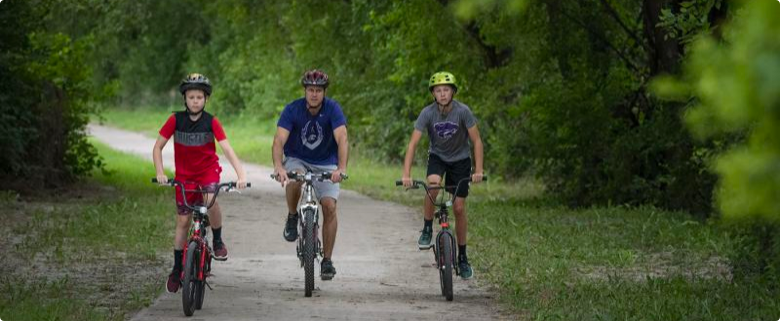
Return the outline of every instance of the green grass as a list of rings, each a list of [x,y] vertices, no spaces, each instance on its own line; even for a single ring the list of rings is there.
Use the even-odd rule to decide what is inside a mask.
[[[473,186],[469,200],[470,234],[470,256],[481,279],[487,279],[500,295],[501,300],[523,319],[534,320],[775,320],[780,310],[780,291],[778,287],[760,280],[733,275],[728,260],[736,246],[728,232],[717,224],[697,222],[685,213],[663,211],[652,208],[597,208],[573,210],[540,198],[542,186],[534,180],[522,180],[512,185],[493,179],[489,183]],[[393,185],[400,176],[402,166],[381,164],[352,153],[349,168],[350,179],[343,186],[376,198],[390,200],[417,207],[423,202],[420,191],[405,191]],[[265,165],[270,165],[270,147],[275,121],[223,120],[232,145],[242,160]],[[164,119],[160,119],[149,128],[142,127],[142,118],[133,119],[133,114],[119,114],[123,121],[112,123],[118,126],[145,131],[159,127]],[[423,177],[423,167],[414,168],[414,177]]]
[[[20,266],[0,281],[0,319],[13,320],[123,320],[127,313],[148,305],[161,292],[168,261],[157,254],[170,246],[173,228],[173,204],[170,193],[164,193],[149,181],[155,172],[147,161],[114,151],[94,141],[106,163],[107,172],[95,172],[94,177],[51,195],[27,201],[22,205],[14,204],[13,197],[2,197],[0,206],[20,209],[19,213],[5,212],[4,222],[10,222],[8,234],[13,245],[4,256],[13,257],[15,261],[6,263]]]

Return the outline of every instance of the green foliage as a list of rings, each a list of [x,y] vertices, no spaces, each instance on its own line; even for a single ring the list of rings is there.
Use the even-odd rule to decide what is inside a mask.
[[[14,34],[3,34],[3,43],[0,67],[5,73],[0,82],[1,94],[0,123],[4,136],[0,176],[9,180],[9,186],[13,186],[23,180],[26,185],[39,185],[44,182],[55,185],[75,177],[87,175],[93,168],[101,166],[100,160],[95,150],[86,140],[85,126],[88,121],[88,115],[94,111],[89,102],[92,96],[89,80],[91,73],[85,58],[90,39],[75,40],[64,34],[46,29],[46,21],[59,6],[53,1],[23,2],[16,1],[11,4],[3,4],[0,11],[0,21],[14,29]]]
[[[659,26],[665,28],[668,32],[667,36],[673,39],[677,39],[684,44],[690,43],[698,37],[710,34],[710,22],[707,17],[713,9],[720,9],[723,4],[723,0],[693,0],[681,2],[678,12],[673,12],[671,8],[664,9],[660,18]]]
[[[690,110],[686,118],[692,129],[702,138],[718,137],[724,134],[747,134],[744,142],[718,157],[715,167],[722,180],[718,194],[718,206],[726,218],[757,217],[777,222],[780,218],[780,205],[777,201],[780,197],[780,141],[778,130],[780,122],[780,78],[780,41],[776,36],[780,30],[780,24],[775,18],[780,11],[780,7],[776,3],[755,1],[746,3],[742,13],[725,33],[725,41],[719,42],[709,37],[698,41],[692,51],[684,80],[692,84],[693,93],[701,102]]]
[[[72,23],[54,19],[52,23],[73,37],[92,39],[91,62],[96,87],[116,92],[122,102],[132,104],[181,105],[181,97],[174,91],[181,76],[193,70],[208,74],[216,88],[207,108],[225,117],[240,117],[261,122],[277,118],[284,105],[303,95],[298,80],[304,69],[319,68],[330,74],[332,82],[327,94],[341,103],[349,120],[350,142],[366,154],[381,160],[401,161],[414,120],[424,106],[433,102],[425,82],[433,72],[444,70],[454,73],[462,83],[456,98],[470,106],[478,118],[486,148],[486,169],[496,177],[514,178],[530,173],[540,175],[551,192],[572,205],[607,204],[647,204],[691,210],[706,216],[709,212],[714,178],[707,170],[706,161],[713,144],[694,141],[679,120],[686,102],[658,100],[646,90],[650,78],[677,71],[691,40],[700,34],[716,34],[727,7],[723,0],[653,1],[606,0],[586,2],[539,0],[444,1],[420,0],[389,2],[354,1],[320,2],[309,0],[252,2],[247,0],[214,1],[190,0],[169,3],[149,0],[105,2],[93,0],[90,6],[67,5],[59,11],[95,17],[92,21]],[[425,158],[424,153],[417,153],[419,163]]]

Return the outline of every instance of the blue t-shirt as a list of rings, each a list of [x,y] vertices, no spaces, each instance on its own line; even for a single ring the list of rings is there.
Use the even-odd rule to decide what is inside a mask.
[[[305,98],[298,99],[286,105],[276,126],[289,130],[290,134],[284,148],[284,156],[297,158],[309,163],[317,165],[338,165],[338,147],[333,134],[334,129],[346,124],[346,119],[339,104],[330,98],[325,97],[318,115],[313,115],[308,111]]]

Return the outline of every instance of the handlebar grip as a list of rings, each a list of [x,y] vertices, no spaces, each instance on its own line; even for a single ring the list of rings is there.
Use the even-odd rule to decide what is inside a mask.
[[[158,182],[157,178],[152,178],[151,181],[153,183],[158,183]]]
[[[251,183],[249,182],[247,182],[246,185],[246,187],[249,187],[247,188],[251,187]]]
[[[403,184],[403,182],[399,180],[398,179],[395,183],[396,186],[402,186]]]
[[[483,176],[482,179],[482,181],[488,181],[488,176]]]

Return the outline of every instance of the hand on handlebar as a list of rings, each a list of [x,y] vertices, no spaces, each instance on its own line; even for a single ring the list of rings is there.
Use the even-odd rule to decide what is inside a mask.
[[[405,176],[401,178],[403,179],[402,180],[403,186],[407,189],[411,188],[413,184],[413,181],[411,177]]]
[[[158,174],[156,177],[156,182],[160,185],[169,185],[168,178],[165,174]]]
[[[483,173],[479,172],[480,173],[475,173],[471,175],[471,182],[474,183],[478,183],[482,182],[484,175]]]
[[[289,179],[286,170],[283,168],[276,168],[273,175],[272,175],[276,181],[280,182],[282,187],[285,187],[286,184]]]
[[[240,190],[249,187],[250,184],[247,181],[246,177],[242,175],[243,176],[239,176],[236,182],[236,188]]]
[[[331,179],[330,177],[331,182],[336,183],[338,183],[343,180],[343,177],[346,177],[346,174],[342,172],[342,170],[337,169],[331,173]]]

